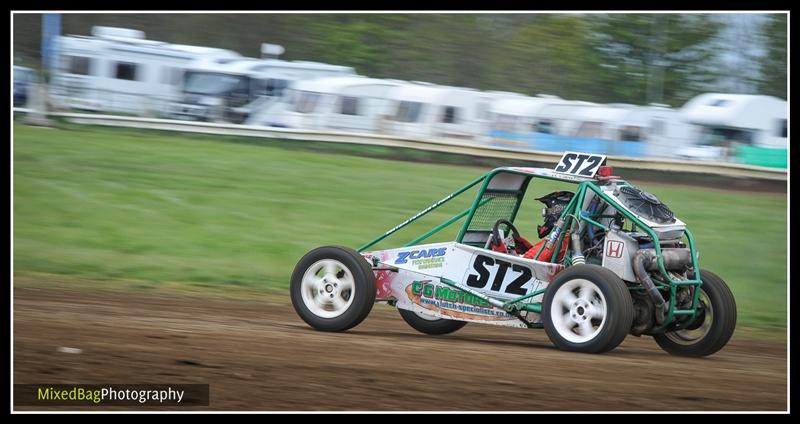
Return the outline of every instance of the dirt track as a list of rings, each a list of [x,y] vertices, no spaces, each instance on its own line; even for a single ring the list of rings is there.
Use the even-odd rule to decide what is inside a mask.
[[[721,352],[708,358],[690,359],[667,356],[650,338],[628,337],[619,348],[605,355],[573,354],[554,350],[543,331],[507,329],[473,324],[452,335],[437,338],[416,333],[389,307],[377,306],[365,322],[350,332],[339,334],[312,331],[296,315],[287,300],[223,300],[181,295],[71,290],[41,286],[14,288],[14,383],[210,383],[212,410],[654,410],[786,410],[786,342],[735,339]],[[59,353],[57,347],[81,348],[82,354]],[[38,409],[17,406],[17,410]]]

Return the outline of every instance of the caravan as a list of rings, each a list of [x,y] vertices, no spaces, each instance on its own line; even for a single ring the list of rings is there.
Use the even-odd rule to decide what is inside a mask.
[[[500,99],[491,103],[489,109],[489,125],[487,133],[492,143],[496,145],[525,147],[528,143],[527,139],[531,134],[537,132],[548,133],[552,131],[551,121],[539,120],[540,113],[545,107],[551,104],[562,104],[568,102],[556,96],[548,96],[540,95],[535,97],[520,96]]]
[[[742,153],[746,156],[738,161],[753,164],[767,164],[751,156],[775,155],[782,156],[784,163],[788,140],[787,102],[776,97],[757,95],[707,93],[695,97],[685,104],[681,111],[683,119],[694,126],[692,137],[693,144],[678,151],[681,158],[710,160],[731,159]]]
[[[568,101],[552,96],[506,100],[492,105],[492,125],[490,134],[493,144],[522,146],[537,150],[555,151],[574,150],[622,156],[638,157],[647,155],[668,156],[676,146],[688,140],[688,126],[680,120],[677,112],[662,105],[640,106],[625,104],[600,104],[578,101]]]
[[[408,137],[439,138],[480,139],[488,123],[488,105],[495,96],[474,89],[435,85],[427,83],[415,82],[394,88],[388,95],[392,103],[386,122],[386,129],[389,134]]]
[[[50,85],[50,99],[58,106],[65,108],[144,115],[160,115],[171,100],[178,95],[184,70],[195,61],[212,58],[231,58],[240,56],[236,52],[222,49],[173,44],[146,39],[142,31],[121,28],[103,27],[92,28],[92,36],[60,36],[57,40],[58,61]]]
[[[401,81],[369,78],[362,76],[347,76],[343,77],[329,77],[298,81],[287,91],[284,101],[255,114],[247,124],[319,130],[327,129],[369,133],[381,133],[383,120],[388,112],[387,92],[405,83]]]
[[[294,81],[338,75],[355,75],[354,69],[350,67],[303,61],[287,61],[276,59],[234,58],[201,62],[185,73],[181,99],[170,104],[170,116],[179,119],[243,123],[249,120],[254,113],[268,108],[280,98],[286,88],[290,87]]]

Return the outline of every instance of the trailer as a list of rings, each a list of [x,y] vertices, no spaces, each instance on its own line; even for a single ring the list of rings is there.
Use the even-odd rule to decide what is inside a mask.
[[[773,153],[777,150],[782,151],[784,158],[788,143],[788,102],[772,96],[716,93],[706,93],[695,97],[686,103],[681,110],[681,115],[685,121],[693,125],[692,145],[678,150],[678,156],[687,159],[701,159],[708,160],[731,159],[736,160],[737,152],[755,149]]]
[[[524,96],[499,99],[491,103],[489,107],[489,125],[487,131],[491,144],[521,147],[527,146],[530,134],[536,132],[549,133],[553,130],[548,123],[540,121],[540,113],[547,105],[568,103],[568,101],[556,96],[539,96],[533,97]]]
[[[495,95],[468,88],[442,86],[420,82],[414,82],[394,88],[388,94],[393,106],[386,122],[387,133],[399,136],[425,138],[452,138],[476,140],[480,138],[482,131],[488,123],[488,107]]]
[[[288,61],[277,59],[261,59],[240,57],[236,58],[199,62],[185,73],[180,99],[170,105],[170,116],[177,119],[208,121],[225,121],[237,123],[245,123],[258,111],[265,110],[278,100],[286,89],[292,86],[295,81],[332,76],[351,76],[356,74],[352,67],[342,66],[306,61]]]
[[[388,113],[390,104],[387,93],[394,88],[407,83],[399,80],[369,78],[364,76],[343,76],[341,77],[327,77],[298,81],[287,91],[284,100],[262,111],[256,112],[247,123],[254,125],[322,130],[326,129],[368,133],[381,133],[382,123]]]
[[[131,29],[97,26],[92,29],[91,36],[68,35],[57,37],[57,65],[52,76],[49,92],[51,102],[60,108],[141,115],[161,115],[166,110],[166,105],[178,95],[184,71],[195,62],[204,60],[239,57],[238,53],[230,50],[177,44],[145,39],[144,32]]]

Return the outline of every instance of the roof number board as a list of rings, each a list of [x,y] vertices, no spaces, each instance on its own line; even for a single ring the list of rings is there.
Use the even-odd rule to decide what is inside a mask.
[[[602,155],[574,152],[565,152],[554,170],[556,172],[584,177],[593,178],[601,165],[605,163],[606,156]]]

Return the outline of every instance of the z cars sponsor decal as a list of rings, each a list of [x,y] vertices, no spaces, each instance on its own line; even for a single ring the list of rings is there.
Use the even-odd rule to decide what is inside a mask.
[[[419,269],[440,268],[444,263],[444,257],[447,251],[446,246],[441,248],[432,248],[428,249],[399,252],[396,261],[395,259],[395,264],[405,264],[409,262],[409,259],[411,265]]]

